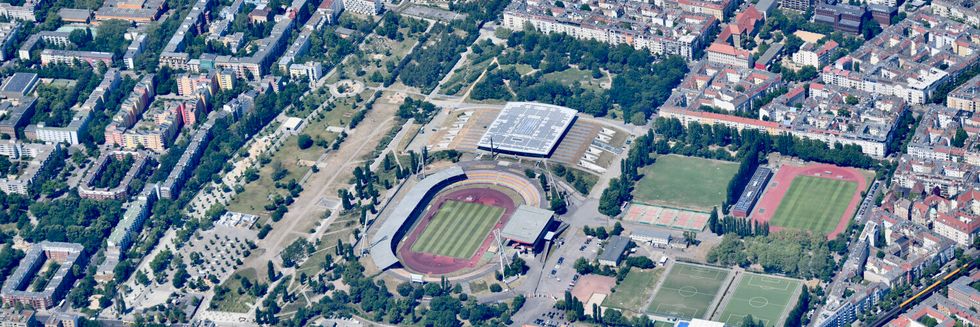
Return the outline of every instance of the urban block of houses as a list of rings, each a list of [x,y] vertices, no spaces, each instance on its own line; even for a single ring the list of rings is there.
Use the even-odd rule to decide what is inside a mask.
[[[84,248],[81,244],[43,241],[32,245],[14,271],[7,279],[0,290],[0,297],[6,306],[18,304],[25,305],[40,309],[46,309],[55,305],[70,289],[75,277],[72,273],[74,265],[82,260]],[[39,290],[30,282],[35,279],[36,275],[44,273],[49,269],[57,269]]]
[[[708,62],[696,65],[678,87],[673,95],[682,106],[694,109],[711,108],[715,111],[730,112],[746,112],[751,109],[755,101],[780,87],[782,83],[779,75],[762,70],[732,67],[727,65]]]
[[[81,141],[81,137],[87,129],[93,111],[101,110],[109,93],[117,87],[121,81],[120,75],[118,69],[111,68],[104,74],[101,82],[81,105],[74,108],[74,113],[71,121],[65,126],[47,126],[43,123],[27,126],[24,131],[26,138],[45,142],[60,143],[67,143],[71,145],[78,145]]]
[[[87,173],[78,189],[79,197],[98,200],[124,200],[128,197],[131,190],[132,183],[138,175],[142,173],[147,165],[148,160],[150,156],[148,154],[136,151],[108,151],[103,153]],[[133,159],[133,163],[128,169],[122,180],[119,181],[118,185],[106,187],[96,187],[95,182],[104,173],[106,168],[112,161],[123,160],[130,155]]]
[[[578,39],[589,39],[613,45],[625,44],[637,49],[645,49],[657,54],[678,55],[690,60],[710,42],[711,31],[718,27],[719,16],[714,15],[714,9],[700,9],[704,6],[718,4],[722,7],[727,8],[736,1],[687,1],[676,3],[663,2],[651,3],[624,0],[604,1],[585,1],[591,10],[583,10],[581,6],[556,6],[553,1],[533,0],[529,1],[514,1],[504,10],[503,27],[517,31],[522,30],[528,25],[545,34],[562,33]]]
[[[976,6],[976,3],[972,0],[936,0],[931,2],[931,9],[933,14],[952,19],[954,19],[965,22],[977,28],[980,28],[980,12]]]
[[[893,95],[901,98],[911,104],[923,104],[933,99],[938,88],[966,69],[976,65],[980,48],[980,31],[968,25],[919,11],[898,24],[889,27],[873,39],[866,42],[856,51],[839,59],[834,63],[823,68],[822,79],[824,83],[842,86],[880,95]]]
[[[102,7],[95,12],[95,17],[97,21],[116,20],[123,20],[135,23],[145,24],[155,21],[167,10],[167,2],[164,0],[108,0],[103,3]]]
[[[893,96],[874,96],[865,92],[811,82],[807,87],[797,87],[778,97],[759,110],[760,119],[775,122],[795,135],[807,138],[820,140],[830,144],[836,143],[857,145],[862,147],[863,152],[874,156],[883,157],[887,152],[886,146],[893,136],[899,116],[908,109],[903,100]]]

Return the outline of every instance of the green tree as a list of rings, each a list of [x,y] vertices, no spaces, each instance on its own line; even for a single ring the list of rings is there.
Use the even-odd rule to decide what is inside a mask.
[[[297,139],[297,146],[301,149],[307,149],[313,146],[314,142],[310,136],[306,134],[300,134]]]
[[[962,126],[958,126],[955,132],[955,134],[952,140],[951,139],[951,144],[955,147],[963,147],[968,137],[968,135],[964,129],[963,130]]]

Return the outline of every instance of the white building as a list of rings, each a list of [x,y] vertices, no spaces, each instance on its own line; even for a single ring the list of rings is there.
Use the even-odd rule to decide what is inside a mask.
[[[830,53],[837,48],[838,44],[835,41],[831,40],[819,46],[814,43],[806,43],[797,52],[792,55],[793,62],[800,66],[811,66],[818,69],[827,63]]]

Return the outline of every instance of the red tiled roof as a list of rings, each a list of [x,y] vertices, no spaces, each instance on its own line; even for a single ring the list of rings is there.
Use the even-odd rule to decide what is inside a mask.
[[[971,234],[976,232],[980,227],[980,217],[964,215],[951,215],[940,213],[937,218],[937,223],[941,223],[957,230],[961,232]],[[965,219],[962,220],[958,219],[961,217]]]
[[[748,51],[738,49],[730,45],[722,43],[712,43],[707,50],[709,52],[715,52],[738,57],[743,58],[748,58],[750,54]]]

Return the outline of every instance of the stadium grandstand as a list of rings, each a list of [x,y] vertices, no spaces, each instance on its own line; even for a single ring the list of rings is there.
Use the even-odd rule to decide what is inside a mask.
[[[524,205],[520,205],[504,227],[501,232],[501,236],[507,240],[534,248],[539,244],[552,222],[554,216],[554,212],[550,210]]]
[[[481,138],[477,145],[479,149],[495,152],[535,157],[549,157],[553,151],[569,129],[576,117],[576,110],[565,107],[538,103],[524,102],[508,102]]]
[[[398,240],[409,230],[414,220],[425,208],[425,204],[434,193],[446,185],[465,178],[465,174],[462,168],[458,166],[453,166],[428,176],[417,183],[405,196],[392,211],[391,215],[386,219],[371,239],[370,254],[375,265],[382,271],[398,263],[398,259],[394,250]]]
[[[771,169],[759,166],[753,174],[749,182],[744,189],[741,195],[731,210],[733,216],[743,218],[747,217],[752,210],[759,198],[761,194],[772,175]]]

